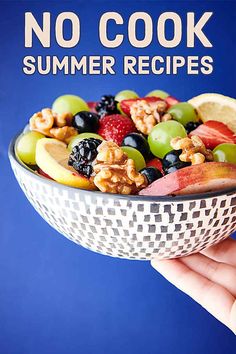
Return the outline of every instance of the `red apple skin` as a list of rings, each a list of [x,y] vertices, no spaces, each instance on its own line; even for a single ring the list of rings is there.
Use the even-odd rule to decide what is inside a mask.
[[[95,108],[97,104],[97,102],[95,102],[89,101],[91,102],[87,102],[87,104],[89,108],[90,112],[94,113],[98,113],[97,112]]]
[[[162,164],[161,160],[157,158],[153,158],[152,160],[148,161],[146,165],[148,166],[146,167],[153,167],[157,168],[164,176],[164,170],[163,172]]]
[[[49,175],[45,173],[42,169],[38,168],[38,173],[44,177],[49,179],[53,180]]]
[[[167,175],[157,180],[147,187],[139,192],[140,195],[160,196],[173,195],[180,195],[202,193],[219,190],[225,188],[236,187],[236,164],[233,164],[221,162],[209,162],[207,163],[189,166]]]
[[[172,96],[169,96],[165,98],[165,102],[167,103],[168,107],[169,108],[174,105],[180,102],[179,100]]]

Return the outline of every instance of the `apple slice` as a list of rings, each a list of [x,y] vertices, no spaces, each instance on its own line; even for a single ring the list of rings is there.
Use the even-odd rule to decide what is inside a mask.
[[[167,175],[157,180],[147,187],[139,192],[140,195],[165,196],[166,195],[180,195],[200,193],[219,190],[224,188],[235,187],[236,189],[236,164],[220,162],[209,162],[207,163],[194,165],[183,168]]]
[[[37,142],[36,149],[36,162],[39,168],[44,171],[44,173],[51,177],[54,180],[60,183],[67,185],[84,189],[96,189],[95,185],[87,178],[77,173],[77,172],[73,167],[68,165],[68,161],[70,152],[67,148],[66,144],[58,140],[49,138],[42,138],[39,144]]]

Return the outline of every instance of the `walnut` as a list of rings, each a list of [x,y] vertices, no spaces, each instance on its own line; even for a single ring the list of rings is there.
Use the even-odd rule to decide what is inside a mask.
[[[127,156],[121,148],[115,143],[111,141],[103,141],[98,147],[97,149],[98,153],[96,160],[97,161],[102,162],[106,162],[106,163],[111,165],[113,164],[117,164],[121,165],[122,164],[127,160]]]
[[[95,162],[93,168],[95,175],[93,179],[94,184],[103,192],[115,193],[122,194],[136,194],[138,191],[147,186],[147,180],[143,175],[136,171],[135,164],[133,160],[128,158],[127,154],[115,143],[110,141],[103,141],[98,148],[98,154]]]
[[[68,113],[58,114],[54,112],[49,108],[45,108],[40,112],[35,113],[30,119],[30,130],[37,131],[49,137],[55,138],[59,140],[64,141],[68,143],[72,137],[78,133],[76,129],[71,126],[73,117],[72,113]]]
[[[30,122],[30,129],[33,130],[38,131],[46,135],[48,135],[44,133],[48,133],[51,128],[53,127],[54,123],[54,117],[52,112],[51,109],[47,108],[46,108],[39,112],[35,113],[30,119],[29,124]]]
[[[67,143],[68,144],[73,136],[77,135],[78,134],[77,130],[73,127],[67,126],[63,126],[65,127],[59,127],[51,128],[50,131],[51,136],[59,140]]]
[[[163,101],[155,102],[148,102],[144,100],[139,100],[132,104],[130,109],[131,117],[134,122],[137,129],[141,132],[146,135],[148,135],[154,126],[160,122],[166,120],[165,116],[165,112],[167,108],[167,104]],[[168,120],[173,118],[168,116]],[[165,120],[162,120],[162,115],[164,119]]]
[[[172,120],[172,115],[170,113],[166,113],[162,116],[161,121],[163,122],[167,121]]]
[[[211,150],[206,149],[206,148],[202,140],[197,136],[194,135],[190,138],[186,137],[186,138],[177,137],[172,139],[170,143],[174,150],[180,150],[181,148],[182,152],[179,157],[181,161],[186,162],[191,162],[192,165],[197,164],[203,163],[206,161],[213,161],[213,154]]]
[[[71,126],[72,122],[73,114],[68,112],[69,113],[64,113],[55,115],[54,120],[54,125],[56,125],[58,127]]]

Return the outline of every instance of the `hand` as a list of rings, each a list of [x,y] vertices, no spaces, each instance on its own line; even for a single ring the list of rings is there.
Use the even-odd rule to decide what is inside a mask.
[[[167,279],[178,288],[191,297],[202,306],[210,313],[229,328],[236,334],[236,240],[229,238],[222,242],[205,250],[200,253],[173,260],[152,260],[151,265]]]

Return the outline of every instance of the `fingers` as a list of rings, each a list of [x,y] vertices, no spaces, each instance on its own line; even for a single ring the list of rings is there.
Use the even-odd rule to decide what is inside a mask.
[[[233,332],[236,334],[236,301],[235,301],[231,309],[230,318],[231,327]]]
[[[222,286],[226,289],[236,298],[236,268],[230,265],[223,263],[216,262],[216,261],[201,254],[193,254],[193,255],[181,258],[180,261],[194,271],[205,277],[210,280]]]
[[[232,321],[235,321],[234,317],[235,315],[235,298],[224,288],[221,285],[214,283],[208,279],[190,269],[178,259],[174,260],[163,260],[165,261],[152,260],[151,265],[158,271],[168,280],[178,288],[194,299],[197,302],[203,306],[206,310],[236,333],[236,324]]]
[[[236,267],[236,240],[232,239],[233,238],[229,238],[224,241],[220,243],[210,247],[201,252],[203,254],[217,261],[223,262],[231,265]]]

